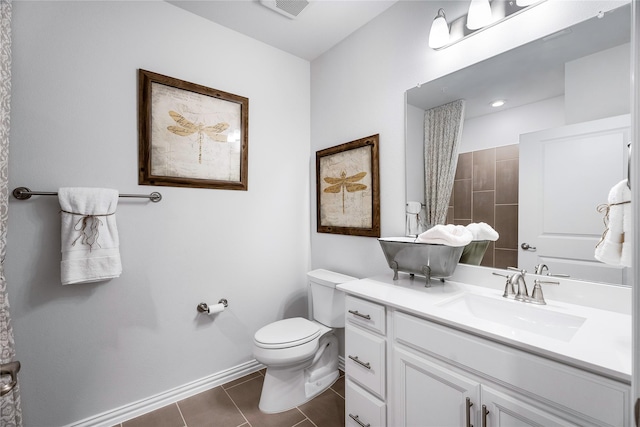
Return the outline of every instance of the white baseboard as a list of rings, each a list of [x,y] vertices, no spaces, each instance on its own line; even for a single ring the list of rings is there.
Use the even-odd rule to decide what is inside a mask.
[[[252,373],[265,367],[254,359],[248,362],[189,383],[150,397],[80,421],[70,424],[64,427],[110,427],[184,399]],[[342,366],[344,366],[344,359],[342,359]]]

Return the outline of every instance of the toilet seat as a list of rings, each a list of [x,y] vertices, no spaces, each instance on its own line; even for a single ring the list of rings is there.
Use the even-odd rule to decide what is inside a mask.
[[[319,337],[321,333],[319,325],[304,318],[296,317],[277,321],[261,328],[255,333],[254,340],[256,346],[267,349],[278,349],[294,347],[307,343]]]

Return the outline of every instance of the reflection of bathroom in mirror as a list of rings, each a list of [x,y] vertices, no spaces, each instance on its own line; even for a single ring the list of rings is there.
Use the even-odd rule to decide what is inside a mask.
[[[424,202],[424,115],[427,110],[461,98],[466,102],[465,117],[458,153],[458,164],[446,223],[465,225],[474,222],[486,222],[500,234],[499,240],[490,243],[480,266],[503,268],[514,266],[533,272],[536,265],[545,264],[548,268],[544,274],[566,274],[573,278],[613,284],[629,284],[632,273],[620,265],[608,265],[595,260],[594,252],[604,230],[603,215],[596,206],[606,203],[610,190],[627,176],[630,99],[630,6],[628,4],[566,29],[407,91],[406,122],[406,174],[407,201]],[[489,104],[498,99],[507,100],[505,105],[495,108]]]

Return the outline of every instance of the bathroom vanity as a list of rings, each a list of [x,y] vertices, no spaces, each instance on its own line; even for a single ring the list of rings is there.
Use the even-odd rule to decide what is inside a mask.
[[[432,280],[432,286],[427,288],[421,280],[402,273],[397,281],[390,275],[347,282],[337,287],[346,293],[345,365],[346,377],[346,425],[355,427],[374,426],[539,426],[630,426],[631,340],[631,317],[628,313],[599,308],[597,302],[569,302],[547,297],[547,304],[539,306],[502,297],[504,281],[494,276],[483,285],[470,285],[452,280],[442,281]],[[567,282],[565,290],[573,285]]]

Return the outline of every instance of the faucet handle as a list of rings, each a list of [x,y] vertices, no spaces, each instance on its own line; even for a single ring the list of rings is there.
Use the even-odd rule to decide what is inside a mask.
[[[505,287],[503,295],[504,298],[508,298],[515,295],[514,285],[513,284],[511,279],[512,277],[511,275],[494,272],[492,272],[492,274],[498,276],[505,277],[506,279]]]
[[[547,284],[560,285],[560,282],[556,281],[543,280],[535,279],[534,282],[534,286],[536,283],[541,284]]]
[[[535,279],[534,282],[534,287],[531,296],[528,301],[535,304],[546,305],[543,294],[541,286],[542,283],[547,284],[552,284],[559,285],[560,283],[556,281],[551,281]]]
[[[528,272],[524,269],[520,269],[516,267],[508,266],[507,269],[509,270],[516,271],[522,274],[523,275],[524,275]]]

